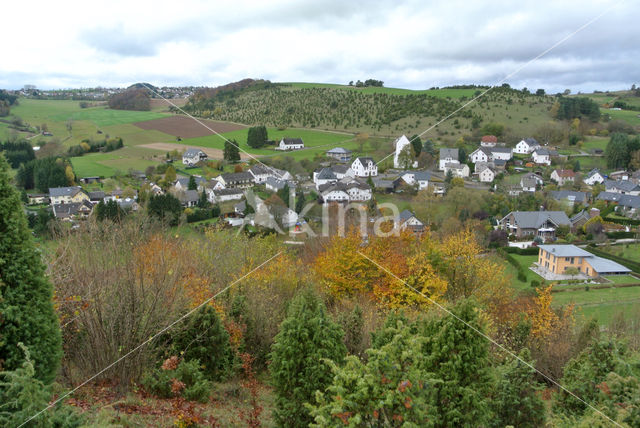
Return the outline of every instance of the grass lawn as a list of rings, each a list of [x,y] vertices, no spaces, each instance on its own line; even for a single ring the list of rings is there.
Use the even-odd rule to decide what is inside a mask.
[[[604,151],[610,139],[607,137],[587,137],[582,146],[583,150],[588,151],[592,149],[600,149]]]
[[[385,203],[391,203],[395,204],[398,208],[400,212],[406,209],[412,211],[411,203],[413,196],[408,194],[398,193],[393,193],[389,194],[385,193],[374,193],[374,198],[378,204]]]
[[[636,111],[626,110],[602,110],[602,113],[610,115],[613,120],[623,120],[630,124],[635,126],[640,125],[640,112]]]
[[[283,137],[302,138],[306,148],[312,148],[316,147],[319,149],[311,152],[309,149],[287,152],[275,151],[272,147],[257,149],[249,147],[246,142],[247,140],[248,129],[244,129],[228,132],[221,135],[228,139],[235,139],[239,144],[240,148],[248,153],[259,156],[264,155],[284,155],[302,158],[313,157],[314,154],[321,151],[325,151],[334,146],[345,146],[354,137],[350,134],[336,133],[304,129],[291,129],[279,130],[276,128],[268,128],[269,139],[279,142]],[[224,149],[224,139],[217,135],[185,139],[180,143],[186,145]],[[354,143],[349,146],[355,149]]]
[[[81,120],[85,120],[90,121],[101,127],[106,126],[137,122],[161,118],[168,116],[166,114],[148,111],[139,111],[117,110],[99,107],[88,108],[73,112],[66,112],[57,114],[51,117],[54,121]]]
[[[612,253],[610,254],[618,255],[625,258],[632,260],[640,260],[640,243],[634,243],[630,244],[615,245],[610,247],[603,247],[603,250]]]
[[[588,318],[596,317],[601,325],[607,325],[616,313],[620,312],[628,317],[640,308],[640,287],[623,287],[619,288],[593,289],[587,291],[581,289],[572,291],[553,293],[553,305],[557,306],[571,304],[575,304],[578,311]]]
[[[640,283],[640,279],[635,277],[636,276],[628,275],[611,275],[609,276],[604,276],[604,278],[609,280],[616,284],[623,284]]]
[[[162,152],[143,148],[133,147],[126,147],[113,152],[88,154],[83,156],[71,158],[74,171],[77,177],[94,176],[98,176],[109,177],[114,175],[118,172],[125,173],[131,169],[143,171],[150,165],[157,165],[160,163],[149,158]]]
[[[570,157],[570,160],[577,159],[579,160],[580,164],[581,171],[587,172],[594,168],[597,168],[603,171],[607,170],[606,160],[604,156],[577,156],[573,157]]]

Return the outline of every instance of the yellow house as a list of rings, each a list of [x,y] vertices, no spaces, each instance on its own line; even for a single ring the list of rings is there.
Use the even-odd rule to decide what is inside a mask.
[[[49,195],[52,205],[60,204],[65,203],[65,204],[72,203],[79,203],[85,201],[90,201],[89,195],[79,186],[70,186],[72,187],[67,187],[49,188]]]
[[[569,269],[574,268],[580,273],[592,277],[603,275],[625,274],[631,272],[631,270],[611,260],[596,256],[574,245],[539,245],[538,265],[543,268],[554,274],[561,275],[569,275],[571,271]]]

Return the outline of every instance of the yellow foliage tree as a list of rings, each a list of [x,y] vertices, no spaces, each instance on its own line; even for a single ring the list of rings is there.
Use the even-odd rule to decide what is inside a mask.
[[[67,165],[65,169],[65,174],[68,181],[70,185],[76,184],[75,183],[75,175],[73,171],[73,169],[71,165]]]
[[[548,286],[548,287],[536,290],[538,295],[533,300],[533,305],[528,314],[531,322],[531,332],[535,337],[542,338],[550,334],[555,328],[558,322],[558,315],[553,311],[551,306],[552,302],[552,297],[551,292],[552,286]]]
[[[436,249],[438,254],[434,256],[439,262],[438,266],[440,274],[447,279],[449,284],[446,295],[447,299],[451,301],[474,296],[485,302],[508,295],[503,267],[485,254],[483,254],[483,249],[470,229],[465,229],[460,232],[448,235]]]
[[[357,233],[351,231],[344,237],[334,236],[325,249],[315,260],[313,268],[320,281],[334,297],[346,297],[365,294],[386,307],[396,307],[428,305],[429,301],[415,292],[413,288],[434,300],[439,300],[444,294],[447,288],[447,282],[440,277],[429,261],[425,252],[421,250],[421,243],[409,232],[403,232],[399,236],[383,237],[370,237],[369,245],[362,245],[362,240]]]

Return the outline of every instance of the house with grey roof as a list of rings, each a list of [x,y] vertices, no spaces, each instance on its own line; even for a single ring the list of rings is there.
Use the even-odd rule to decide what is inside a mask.
[[[350,162],[352,155],[352,151],[341,147],[336,147],[327,151],[326,154],[327,156],[336,160],[340,162]]]
[[[521,177],[520,184],[521,189],[526,192],[535,192],[539,186],[543,186],[544,182],[542,178],[538,175],[533,173],[528,173]]]
[[[378,175],[378,167],[374,160],[370,157],[358,157],[351,163],[351,168],[353,171],[355,177],[373,177]]]
[[[586,192],[574,191],[566,190],[550,191],[549,196],[554,199],[558,201],[563,201],[567,203],[572,206],[576,203],[586,205],[589,201],[590,197],[590,193]]]
[[[400,176],[403,181],[408,184],[417,186],[418,190],[423,190],[427,188],[429,184],[430,177],[430,173],[427,171],[409,171],[404,173]]]
[[[248,188],[254,186],[254,176],[249,172],[245,171],[244,172],[232,173],[228,173],[222,174],[216,179],[221,182],[225,188]]]
[[[49,197],[52,205],[64,203],[70,203],[81,202],[85,200],[88,201],[90,200],[88,193],[83,190],[80,186],[72,186],[68,187],[49,188]]]
[[[440,148],[439,153],[439,170],[444,171],[447,164],[454,163],[459,163],[459,150],[456,148]]]
[[[296,150],[304,148],[304,144],[302,138],[282,138],[280,142],[276,148],[276,150],[288,151],[289,150]]]
[[[399,230],[408,230],[412,232],[417,235],[420,235],[424,232],[425,226],[412,212],[408,210],[403,210],[399,215],[395,222],[396,226]]]
[[[77,219],[87,218],[92,212],[93,208],[93,204],[88,200],[83,200],[80,202],[63,203],[55,204],[52,207],[53,213],[56,218],[61,220],[70,221]]]
[[[604,176],[601,174],[599,170],[594,168],[588,173],[583,177],[583,182],[588,185],[592,186],[596,184],[600,184],[604,182],[605,180]]]
[[[637,196],[640,195],[640,185],[632,181],[628,180],[605,180],[604,185],[607,192],[624,194]]]
[[[182,158],[182,163],[187,166],[195,166],[199,162],[208,160],[207,154],[203,151],[199,149],[195,148],[189,148],[183,153]]]
[[[313,175],[313,181],[315,184],[317,190],[320,186],[334,183],[338,181],[338,179],[336,175],[331,168],[326,167],[314,172]]]
[[[283,189],[288,185],[292,187],[289,183],[289,182],[272,177],[268,177],[266,181],[265,182],[265,188],[273,192],[276,192]]]
[[[539,142],[533,138],[526,138],[517,143],[514,149],[514,153],[521,154],[529,154],[533,152],[536,148],[540,147]]]
[[[574,245],[540,245],[538,257],[537,266],[542,269],[541,273],[545,279],[561,279],[561,275],[573,275],[569,272],[575,272],[586,277],[596,277],[604,275],[617,275],[630,273],[631,269],[611,260],[600,257],[593,254]]]
[[[518,238],[532,238],[539,237],[544,240],[555,240],[557,227],[562,226],[566,226],[571,227],[571,223],[568,217],[564,211],[512,211],[500,220],[499,225],[510,234],[514,235]]]

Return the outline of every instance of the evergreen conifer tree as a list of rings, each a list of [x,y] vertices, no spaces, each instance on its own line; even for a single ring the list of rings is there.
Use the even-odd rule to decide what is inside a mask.
[[[29,351],[33,362],[36,378],[47,384],[53,381],[58,370],[62,353],[60,328],[53,306],[53,288],[45,276],[45,267],[41,259],[40,253],[36,250],[18,192],[9,181],[8,166],[4,156],[0,155],[0,349],[0,358],[4,370],[13,370],[21,367],[24,360],[24,351],[17,346],[22,342]]]
[[[307,427],[312,419],[305,404],[314,402],[315,392],[319,390],[323,391],[332,381],[331,369],[322,359],[328,359],[341,365],[346,353],[342,329],[327,316],[324,306],[312,292],[304,292],[293,300],[288,312],[288,316],[281,325],[272,347],[270,371],[276,394],[276,403],[275,418],[278,425],[284,427]]]

